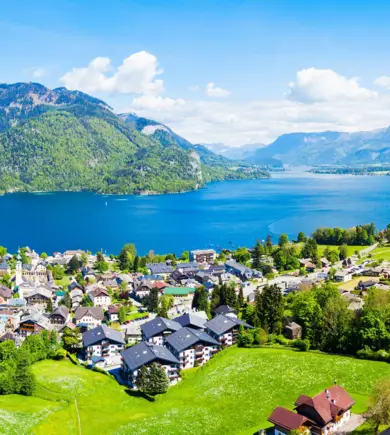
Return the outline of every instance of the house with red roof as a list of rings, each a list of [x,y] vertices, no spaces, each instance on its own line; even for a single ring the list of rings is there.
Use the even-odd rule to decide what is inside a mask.
[[[355,403],[346,390],[339,386],[335,385],[328,389],[313,397],[303,395],[299,396],[295,403],[295,412],[281,407],[275,408],[268,420],[275,425],[274,435],[287,435],[294,430],[299,430],[303,434],[329,435],[340,429],[343,425],[351,416],[351,408]]]

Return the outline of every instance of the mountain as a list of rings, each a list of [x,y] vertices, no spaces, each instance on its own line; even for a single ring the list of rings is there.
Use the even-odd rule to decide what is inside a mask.
[[[248,144],[236,147],[228,146],[222,143],[215,143],[213,144],[205,144],[204,146],[208,149],[214,153],[230,159],[242,161],[250,159],[254,155],[257,150],[266,146],[266,145],[260,143]]]
[[[203,149],[199,150],[181,138],[183,142],[165,140],[163,136],[155,136],[141,133],[131,120],[127,121],[116,115],[105,102],[78,91],[70,91],[65,88],[49,89],[37,83],[17,83],[12,85],[0,84],[0,192],[35,191],[85,190],[108,193],[123,193],[174,192],[196,189],[208,181],[228,179],[255,178],[265,176],[264,172],[254,170],[250,172],[218,163],[221,158],[207,150],[202,157]],[[214,164],[206,163],[214,159]]]
[[[271,161],[292,165],[324,165],[328,164],[347,165],[375,164],[390,163],[390,127],[366,132],[347,133],[332,131],[317,133],[298,133],[286,134],[279,137],[272,143],[266,147],[258,150],[248,161],[255,164],[266,164]]]

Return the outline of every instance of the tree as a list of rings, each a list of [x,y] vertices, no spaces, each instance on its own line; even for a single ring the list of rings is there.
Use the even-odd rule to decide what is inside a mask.
[[[123,271],[128,270],[128,271],[133,269],[133,266],[134,260],[137,254],[136,248],[134,244],[125,244],[122,248],[118,258],[120,269]]]
[[[107,262],[103,259],[102,261],[98,261],[94,264],[94,268],[97,272],[102,273],[103,273],[109,270],[109,266]]]
[[[146,366],[142,366],[138,371],[137,377],[136,380],[137,389],[140,391],[145,393],[148,389],[149,375],[149,371],[147,367]]]
[[[265,256],[265,250],[263,246],[259,241],[257,241],[255,246],[252,251],[252,267],[257,270],[259,270],[261,266],[261,258],[264,254]]]
[[[244,294],[243,293],[243,289],[244,288],[240,287],[238,298],[238,304],[239,308],[243,308],[245,304]]]
[[[164,295],[160,297],[159,303],[158,316],[167,318],[168,316],[168,312],[173,306],[174,300],[172,295]]]
[[[65,292],[64,297],[59,301],[59,305],[61,305],[65,306],[70,309],[72,305],[71,296],[70,298],[69,292]]]
[[[282,247],[288,244],[289,241],[288,236],[287,234],[281,234],[279,238],[278,243],[279,247]]]
[[[71,329],[67,327],[64,330],[63,337],[62,335],[63,346],[68,352],[72,352],[72,353],[76,352],[79,348],[81,339],[81,336],[79,328]]]
[[[311,259],[313,263],[317,263],[319,259],[319,257],[317,243],[314,239],[307,239],[301,251],[301,257],[304,258],[309,258]]]
[[[334,264],[338,262],[339,260],[339,254],[334,250],[330,250],[327,255],[326,258],[331,262],[329,263]]]
[[[306,237],[304,233],[303,232],[299,232],[298,234],[297,241],[299,243],[305,243],[306,241]]]
[[[265,249],[267,254],[271,254],[272,253],[272,249],[273,247],[271,235],[268,235],[266,239],[265,245]]]
[[[51,299],[49,299],[47,303],[46,310],[49,314],[50,313],[53,311],[53,304]]]
[[[98,251],[96,254],[96,261],[99,262],[104,262],[105,260],[105,259],[101,251]]]
[[[68,264],[68,268],[71,273],[74,273],[78,271],[80,267],[80,261],[76,255],[74,255],[71,259]]]
[[[126,318],[126,310],[124,306],[121,306],[119,309],[118,315],[119,321],[119,323],[123,324],[125,322]]]
[[[195,291],[192,303],[192,308],[199,311],[205,311],[209,318],[210,314],[210,305],[208,299],[208,295],[206,290],[204,286],[198,287]]]
[[[255,295],[256,305],[256,314],[263,329],[268,330],[273,333],[281,333],[284,310],[284,300],[281,291],[277,285],[272,285],[270,286],[265,286],[262,291],[261,294]]]
[[[340,246],[339,247],[339,256],[340,260],[344,260],[347,259],[348,255],[348,246],[344,244]]]
[[[149,369],[148,377],[148,381],[146,387],[145,393],[150,395],[163,394],[168,390],[169,386],[169,381],[165,368],[155,362],[153,362]]]
[[[88,255],[84,252],[83,252],[80,257],[80,259],[82,267],[85,267],[87,265],[88,261]]]
[[[15,393],[27,396],[31,396],[34,392],[36,383],[34,374],[32,372],[30,366],[29,352],[22,347],[18,352],[17,357],[16,368],[14,376],[14,381]]]
[[[0,247],[0,258],[3,258],[7,253],[7,249],[5,247],[1,246]]]
[[[17,349],[15,344],[14,341],[10,340],[6,340],[6,341],[0,343],[0,362],[9,361],[13,361],[16,357],[17,353]]]
[[[53,266],[52,270],[53,278],[56,280],[62,280],[65,274],[65,270],[64,270],[63,266],[56,264],[58,265]]]
[[[373,428],[375,434],[379,434],[379,427],[382,425],[390,425],[390,379],[383,379],[376,384],[373,390],[371,401],[371,404],[369,408],[367,421]]]
[[[156,288],[152,288],[149,293],[150,294],[146,296],[144,300],[145,305],[148,309],[150,312],[154,312],[157,313],[159,305],[159,290]]]
[[[48,257],[48,254],[46,252],[42,252],[40,255],[40,258],[45,259],[49,258]]]
[[[233,254],[233,256],[236,261],[240,263],[245,264],[251,259],[251,255],[247,248],[243,247],[239,247]]]
[[[136,255],[134,260],[133,269],[134,272],[138,272],[140,268],[140,259],[138,255]]]

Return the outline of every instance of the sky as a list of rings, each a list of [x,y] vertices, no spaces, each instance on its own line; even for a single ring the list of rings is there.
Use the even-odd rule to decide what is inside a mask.
[[[193,143],[222,143],[232,146],[271,142],[283,133],[335,130],[349,132],[387,127],[390,123],[390,2],[381,1],[237,0],[137,0],[56,0],[19,0],[13,2],[6,0],[2,4],[0,19],[0,82],[36,81],[51,88],[62,86],[91,94],[109,103],[116,112],[130,112],[162,122]]]

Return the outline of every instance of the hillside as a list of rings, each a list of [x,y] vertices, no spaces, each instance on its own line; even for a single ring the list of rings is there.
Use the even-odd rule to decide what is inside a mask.
[[[118,117],[105,102],[77,91],[70,91],[65,88],[49,89],[37,83],[18,83],[11,85],[0,85],[0,192],[84,190],[108,193],[157,193],[176,192],[196,189],[204,185],[207,181],[228,179],[257,178],[268,175],[260,171],[243,171],[222,162],[220,157],[208,151],[199,150],[181,138],[183,143],[141,133],[137,126]]]
[[[329,131],[318,133],[298,133],[286,134],[279,137],[272,143],[266,147],[257,150],[255,154],[248,159],[251,163],[260,164],[264,164],[271,161],[293,165],[320,165],[327,164],[350,165],[373,164],[381,164],[390,162],[390,127],[388,128],[365,132],[347,133]]]
[[[57,362],[48,360],[37,363],[33,366],[38,385],[35,397],[13,396],[0,396],[0,426],[7,435],[28,434],[59,434],[75,435],[80,434],[74,398],[77,399],[82,434],[122,435],[129,434],[168,435],[207,435],[230,434],[251,435],[261,428],[270,427],[267,418],[276,406],[293,407],[295,399],[301,394],[314,395],[333,385],[334,379],[347,389],[356,402],[352,412],[361,413],[365,411],[372,388],[378,377],[390,376],[390,366],[385,362],[366,361],[347,357],[308,352],[297,352],[293,350],[264,348],[252,349],[230,348],[217,355],[201,369],[185,371],[185,379],[154,402],[149,402],[133,392],[127,392],[111,378],[74,365],[66,361]]]

